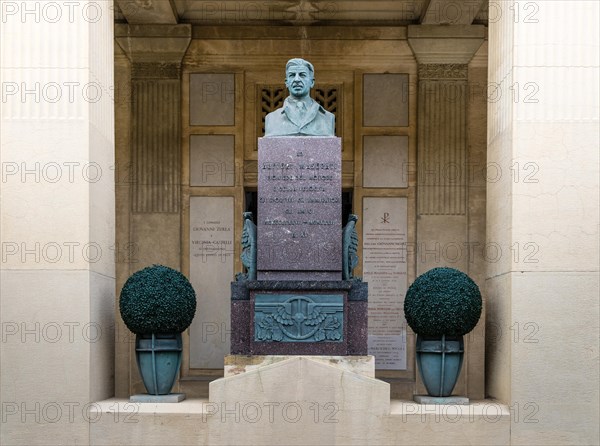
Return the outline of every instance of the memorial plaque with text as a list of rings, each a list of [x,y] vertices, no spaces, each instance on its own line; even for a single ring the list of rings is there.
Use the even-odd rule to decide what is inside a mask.
[[[258,191],[258,214],[257,218],[258,236],[258,280],[340,280],[342,263],[341,216],[341,139],[336,137],[309,137],[293,136],[259,138]]]
[[[388,198],[364,197],[363,202],[363,278],[369,285],[368,326],[368,354],[376,356],[376,369],[406,370],[406,324],[403,310],[404,298],[407,288],[407,262],[406,255],[407,233],[407,198]]]
[[[233,212],[234,202],[232,197],[190,197],[190,280],[197,294],[198,308],[190,329],[190,368],[223,368],[223,357],[229,353],[230,307],[229,302],[224,298],[230,291],[230,283],[234,275],[234,233]]]

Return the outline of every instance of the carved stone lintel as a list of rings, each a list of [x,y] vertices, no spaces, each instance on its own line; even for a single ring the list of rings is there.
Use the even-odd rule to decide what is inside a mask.
[[[465,80],[467,80],[468,74],[468,68],[467,64],[457,64],[450,63],[446,64],[418,64],[418,76],[419,80],[432,79]]]

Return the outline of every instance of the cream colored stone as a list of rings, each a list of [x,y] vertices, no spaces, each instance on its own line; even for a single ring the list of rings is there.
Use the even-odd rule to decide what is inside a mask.
[[[79,144],[88,137],[83,121],[80,125],[63,120],[59,121],[53,126],[40,126],[33,129],[30,123],[8,119],[2,123],[2,141],[8,142],[2,146],[3,179],[2,188],[2,217],[0,221],[0,231],[2,235],[2,257],[3,267],[14,269],[83,269],[89,267],[91,262],[100,260],[103,255],[109,255],[109,246],[103,246],[89,238],[89,178],[96,178],[98,170],[90,165],[91,161],[82,153]],[[109,172],[109,166],[105,165],[101,169]],[[74,80],[67,77],[65,81]]]
[[[18,169],[2,179],[2,212],[0,216],[0,231],[3,255],[0,274],[0,312],[2,331],[0,375],[0,394],[3,418],[0,439],[1,444],[85,444],[89,442],[88,403],[109,397],[114,393],[114,214],[114,135],[112,14],[108,2],[98,2],[88,10],[99,19],[92,23],[80,14],[73,14],[71,22],[65,9],[59,23],[36,19],[3,21],[0,32],[0,61],[2,84],[10,83],[31,91],[30,95],[17,94],[0,104],[0,155],[4,174],[6,166]],[[47,5],[37,2],[27,7],[39,11]],[[54,4],[53,14],[62,5]]]
[[[510,445],[510,412],[506,406],[492,400],[478,401],[467,406],[449,405],[441,406],[419,405],[411,401],[397,400],[391,402],[391,412],[383,416],[374,416],[365,410],[357,414],[348,413],[350,408],[340,405],[337,411],[330,407],[325,411],[313,404],[312,409],[302,411],[302,417],[292,423],[296,415],[293,411],[294,405],[288,405],[288,414],[284,416],[284,404],[277,398],[264,403],[258,401],[245,403],[230,401],[225,404],[217,404],[206,399],[189,399],[177,404],[132,404],[122,399],[110,399],[95,404],[92,409],[91,418],[98,420],[90,425],[90,445],[119,445],[126,442],[156,445],[169,444],[270,444],[305,445],[310,444],[401,445],[427,444],[432,445]],[[306,407],[306,400],[297,400],[298,407]],[[233,441],[231,430],[236,430],[237,435]]]
[[[486,381],[486,393],[492,397],[504,402],[511,401],[511,363],[509,359],[511,355],[511,348],[509,330],[511,323],[511,274],[504,274],[495,277],[489,278],[486,284],[487,305],[486,316],[486,354],[485,359]]]
[[[90,310],[89,314],[90,324],[87,336],[90,340],[89,364],[90,396],[91,400],[96,401],[114,395],[115,387],[115,341],[120,342],[116,339],[115,314],[115,279],[93,272],[89,272],[90,294],[89,302]]]
[[[127,400],[119,399],[109,399],[95,404],[91,409],[90,418],[95,420],[90,426],[89,445],[109,445],[138,444],[162,446],[168,444],[187,445],[213,444],[209,439],[208,415],[206,411],[208,404],[208,400],[188,399],[176,404],[166,403],[131,403]]]
[[[503,247],[507,251],[512,251],[512,270],[527,271],[587,271],[593,265],[596,270],[600,262],[598,246],[599,237],[597,216],[600,210],[600,197],[598,191],[598,175],[600,131],[596,121],[587,123],[539,122],[518,122],[514,127],[512,176],[513,186],[513,213],[521,217],[513,223],[512,245]]]
[[[304,358],[335,367],[354,373],[371,378],[375,378],[375,358],[372,356],[301,356]],[[241,374],[249,371],[256,370],[262,367],[289,359],[293,358],[293,356],[259,355],[248,356],[244,355],[229,355],[225,357],[224,378]]]
[[[510,444],[510,413],[507,406],[493,400],[473,402],[467,406],[457,405],[419,405],[411,401],[393,401],[391,407],[391,416],[386,421],[383,432],[393,431],[391,444],[406,445],[422,444],[435,445],[506,445]]]
[[[597,444],[600,440],[596,422],[599,416],[598,313],[598,191],[597,174],[598,152],[598,118],[597,97],[582,85],[596,85],[598,53],[597,42],[591,45],[580,29],[596,30],[590,23],[599,5],[559,2],[552,8],[544,8],[536,13],[537,29],[504,17],[490,25],[490,81],[502,88],[503,97],[488,104],[488,156],[510,171],[508,177],[488,186],[488,239],[496,237],[507,253],[501,263],[488,267],[488,331],[495,329],[495,340],[489,331],[486,347],[487,392],[511,407],[511,444]],[[540,47],[549,48],[554,38],[569,46],[569,52],[540,51]],[[555,31],[557,22],[561,24],[559,32]]]
[[[88,271],[3,271],[0,277],[2,339],[0,373],[2,377],[0,392],[4,419],[1,434],[1,444],[86,444],[88,440],[88,423],[87,410],[89,402],[109,397],[113,394],[114,384],[112,367],[114,346],[113,325],[114,280]],[[92,295],[101,291],[105,296]]]
[[[376,423],[383,417],[389,414],[389,384],[302,357],[296,357],[235,376],[214,381],[210,385],[210,396],[211,410],[219,410],[218,416],[228,427],[221,426],[217,437],[211,425],[211,439],[218,444],[235,442],[240,438],[245,438],[248,443],[261,444],[272,442],[274,438],[285,438],[290,443],[334,443],[336,439],[335,431],[343,432],[338,441],[356,443],[365,439],[365,424]],[[242,416],[233,424],[236,410]],[[268,407],[273,409],[273,418],[268,417]]]
[[[513,416],[512,436],[514,444],[547,444],[551,442],[565,444],[597,444],[600,440],[596,422],[599,416],[600,391],[597,384],[600,380],[600,368],[598,361],[600,332],[598,290],[600,285],[597,273],[591,272],[512,273],[512,324],[506,331],[511,347],[511,404],[520,407],[522,419],[518,420]],[[540,371],[532,374],[531,369]]]
[[[512,223],[512,205],[509,199],[512,192],[512,185],[509,167],[512,163],[511,146],[511,133],[512,124],[506,124],[511,126],[492,136],[488,132],[488,148],[486,168],[487,193],[486,202],[486,242],[484,248],[487,276],[494,276],[511,270],[511,257],[508,250],[512,243],[511,227]],[[493,117],[488,102],[488,116]]]

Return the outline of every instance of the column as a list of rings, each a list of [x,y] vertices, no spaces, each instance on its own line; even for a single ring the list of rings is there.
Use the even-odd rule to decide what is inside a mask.
[[[151,264],[161,264],[180,270],[181,226],[181,63],[191,39],[191,25],[120,25],[115,26],[118,85],[124,93],[117,109],[117,163],[119,170],[117,181],[117,243],[121,255],[117,267],[117,290],[120,290],[126,279],[133,273]],[[116,345],[117,350],[116,395],[122,397],[145,391],[138,372],[133,347],[134,337],[124,325],[117,313],[119,340]]]
[[[475,116],[470,112],[473,107],[483,108],[484,98],[472,95],[475,90],[469,78],[470,64],[484,42],[486,28],[475,25],[438,26],[433,25],[408,26],[408,41],[418,62],[418,137],[417,160],[417,245],[416,250],[417,276],[435,267],[447,266],[458,269],[470,275],[484,291],[484,279],[480,265],[483,261],[483,257],[474,255],[473,245],[484,246],[483,230],[485,209],[483,200],[473,201],[470,196],[482,196],[486,186],[470,178],[469,166],[478,163],[481,167],[485,164],[484,141],[475,137],[470,129],[476,125],[485,125],[485,115]],[[462,371],[453,394],[466,395],[472,399],[484,399],[484,316],[473,332],[465,337],[466,351]],[[418,388],[421,393],[426,392],[419,380]]]
[[[598,444],[599,401],[598,223],[599,62],[598,3],[581,1],[543,2],[499,2],[490,8],[489,50],[488,155],[487,244],[499,251],[498,260],[487,264],[488,295],[486,357],[487,393],[510,406],[512,444]]]
[[[114,202],[113,13],[109,2],[19,2],[1,1],[0,5],[1,127],[0,137],[1,179],[0,226],[2,257],[0,268],[0,301],[2,336],[0,365],[2,418],[0,444],[86,444],[89,440],[89,411],[91,403],[114,395],[114,312],[115,290],[114,237]]]

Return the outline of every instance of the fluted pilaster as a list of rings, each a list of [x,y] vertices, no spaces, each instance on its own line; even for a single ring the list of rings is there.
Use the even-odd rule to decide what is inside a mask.
[[[466,120],[467,64],[421,64],[419,68],[419,93],[418,98],[419,122],[418,139],[419,177],[418,210],[419,214],[434,215],[464,215],[466,211],[466,184],[464,176],[466,169]]]
[[[180,108],[180,75],[181,61],[191,39],[191,28],[184,25],[171,26],[135,27],[118,27],[117,31],[120,35],[116,40],[127,54],[131,62],[132,112],[131,157],[132,190],[131,209],[133,213],[178,213],[180,208],[180,177],[181,165],[180,142],[181,115]],[[161,46],[158,50],[152,42],[161,37]]]

